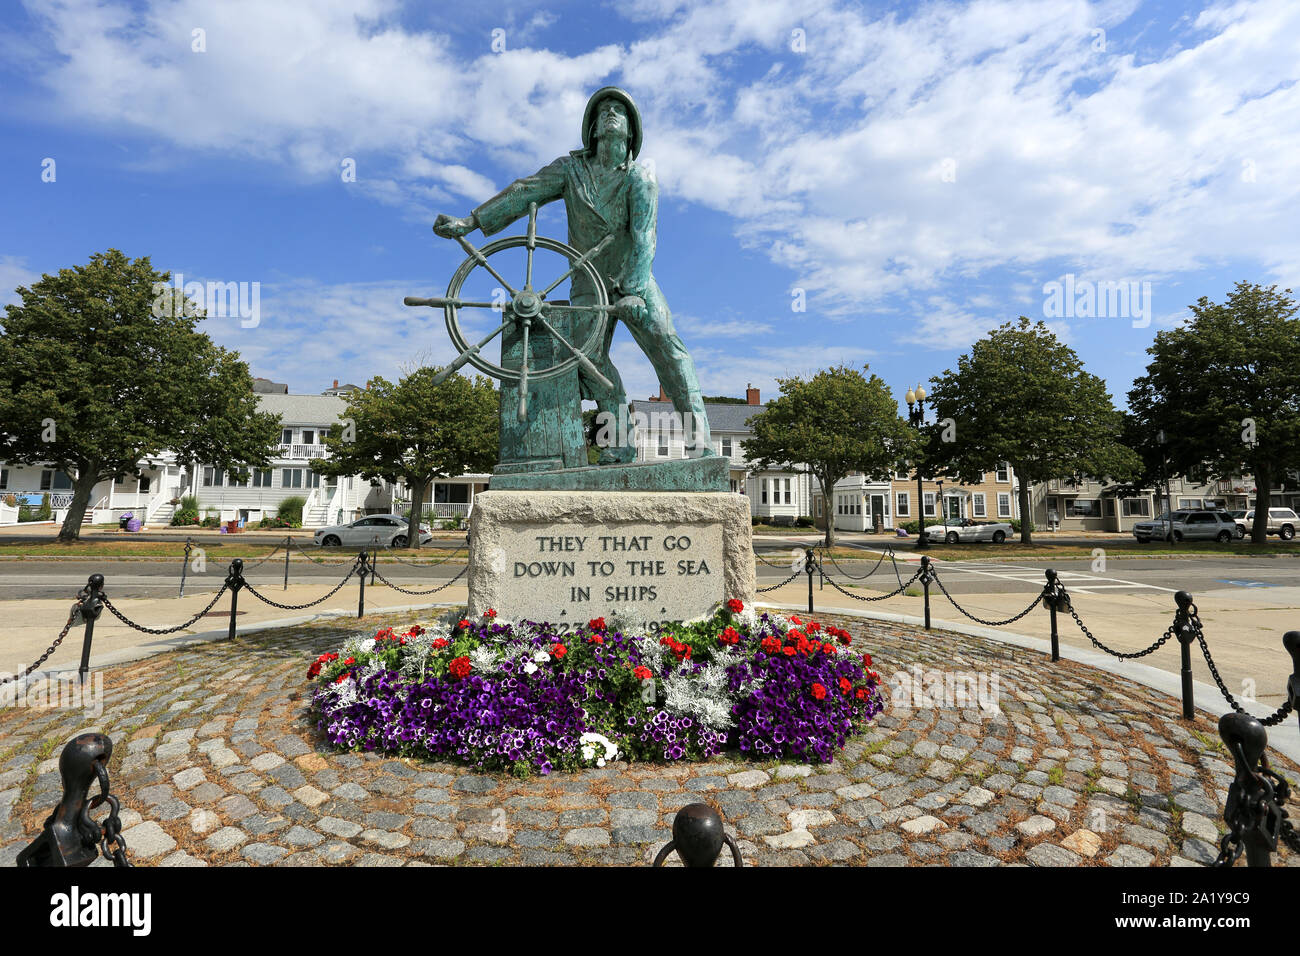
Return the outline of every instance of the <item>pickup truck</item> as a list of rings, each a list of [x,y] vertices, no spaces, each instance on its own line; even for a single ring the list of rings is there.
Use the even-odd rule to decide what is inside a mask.
[[[969,518],[963,520],[949,519],[941,524],[927,525],[925,529],[926,540],[931,543],[944,542],[950,544],[973,542],[982,542],[1003,543],[1013,532],[1011,525],[1005,522],[979,522]]]

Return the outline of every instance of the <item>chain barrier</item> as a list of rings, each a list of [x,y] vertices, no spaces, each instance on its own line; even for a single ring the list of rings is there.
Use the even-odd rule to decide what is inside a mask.
[[[390,557],[394,561],[411,567],[422,568],[436,567],[448,562],[466,550],[466,546],[460,546],[450,554],[440,560],[427,562],[417,562],[409,561],[397,556],[396,550],[389,545],[382,545],[383,553]]]
[[[154,635],[162,635],[174,633],[187,629],[208,613],[228,590],[228,585],[223,584],[206,607],[182,624],[167,628],[152,628],[138,624],[127,617],[113,605],[107,596],[102,596],[102,602],[105,608],[122,623],[131,628],[142,632]]]
[[[948,601],[962,614],[969,619],[979,624],[992,627],[1003,626],[1013,623],[1025,617],[1040,604],[1044,597],[1041,593],[1035,596],[1034,600],[1023,610],[1017,614],[1005,620],[999,621],[994,621],[982,619],[970,613],[960,606],[948,591],[939,575],[935,573],[932,578]]]
[[[790,583],[802,575],[804,571],[800,569],[793,572],[789,577],[777,584],[761,588],[756,588],[756,593],[763,593],[773,591],[782,587]]]
[[[307,552],[294,540],[292,543],[294,548],[298,550],[301,555],[313,563],[324,566],[334,566],[343,563],[338,561],[327,561],[316,558]]]
[[[245,580],[242,587],[259,600],[272,607],[282,610],[304,610],[324,602],[335,594],[354,576],[362,566],[362,562],[359,557],[353,564],[347,575],[327,593],[314,601],[299,605],[284,604],[275,601],[262,594]]]
[[[1176,635],[1174,627],[1168,628],[1162,636],[1150,646],[1140,651],[1128,653],[1117,651],[1105,645],[1095,637],[1081,620],[1072,605],[1067,610],[1081,631],[1090,641],[1094,645],[1106,653],[1121,659],[1134,659],[1146,656],[1154,652]]]
[[[888,593],[870,597],[854,594],[842,587],[830,576],[825,574],[823,570],[825,581],[842,594],[859,601],[872,602],[884,600],[901,594],[913,583],[921,577],[921,570],[916,571],[913,576],[894,590]]]
[[[769,567],[780,569],[784,569],[786,565],[773,563],[764,558],[762,552],[755,550],[755,557],[763,564]]]
[[[468,570],[468,564],[452,578],[440,585],[429,589],[410,589],[402,587],[390,581],[381,573],[374,571],[375,576],[386,585],[399,592],[410,595],[426,595],[436,593],[448,587],[466,574]]]
[[[1224,682],[1210,653],[1199,618],[1193,614],[1192,622],[1195,629],[1195,635],[1207,664],[1209,670],[1215,682],[1232,710],[1237,713],[1248,713],[1237,701]],[[1256,718],[1265,727],[1275,726],[1287,718],[1293,711],[1292,701],[1288,700],[1272,714],[1265,718]]]
[[[892,549],[886,549],[881,555],[875,566],[867,574],[860,576],[855,576],[850,574],[839,564],[832,551],[826,551],[825,555],[843,576],[852,580],[864,580],[872,576],[879,568],[885,558],[888,557],[894,561],[894,554]]]
[[[75,737],[63,747],[58,762],[63,784],[62,796],[35,839],[17,855],[15,862],[18,867],[88,867],[101,854],[116,867],[132,867],[127,855],[128,845],[121,833],[120,802],[111,792],[107,766],[113,750],[112,740],[101,732],[86,732]],[[90,817],[90,811],[106,803],[110,811],[101,825]],[[101,793],[90,799],[88,791],[97,779]]]
[[[98,760],[93,763],[101,792],[92,799],[83,814],[83,821],[95,827],[89,816],[89,812],[107,801],[110,811],[100,826],[102,836],[99,843],[100,850],[104,858],[111,861],[118,868],[128,868],[133,866],[127,857],[128,844],[121,834],[120,802],[110,791],[110,782],[105,760]]]
[[[258,567],[263,564],[286,546],[282,544],[277,544],[275,548],[270,552],[254,563],[245,566],[244,570],[248,571]]]
[[[1219,868],[1230,867],[1245,853],[1248,866],[1269,866],[1280,838],[1292,851],[1300,852],[1300,837],[1290,820],[1285,805],[1290,795],[1289,783],[1271,768],[1266,753],[1267,733],[1262,722],[1249,714],[1239,711],[1226,714],[1219,721],[1219,734],[1234,759],[1235,775],[1229,788],[1223,817],[1230,829],[1220,842],[1220,850],[1211,866]]]

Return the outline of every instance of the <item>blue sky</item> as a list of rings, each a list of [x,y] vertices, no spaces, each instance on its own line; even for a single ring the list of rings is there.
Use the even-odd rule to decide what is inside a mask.
[[[1207,4],[1010,0],[972,3],[866,4],[832,0],[453,3],[70,0],[6,5],[0,33],[0,301],[13,301],[12,289],[111,246],[197,281],[260,283],[259,323],[209,317],[202,328],[264,375],[305,393],[447,360],[452,353],[439,313],[402,307],[401,296],[439,294],[462,255],[429,229],[437,212],[463,215],[492,193],[579,144],[579,120],[588,95],[603,84],[624,85],[640,103],[660,194],[657,276],[707,392],[741,395],[749,382],[774,396],[777,378],[838,364],[868,365],[897,391],[950,367],[975,338],[1020,314],[1046,319],[1106,381],[1120,406],[1156,330],[1178,323],[1201,294],[1221,301],[1238,278],[1296,288],[1300,259],[1300,6],[1292,0]],[[1076,285],[1135,282],[1140,295],[1123,315],[1049,315],[1044,285],[1072,274]],[[632,398],[658,391],[650,365],[621,328],[613,352]],[[559,205],[544,211],[542,233],[565,238]],[[355,161],[355,182],[342,179],[344,161]]]

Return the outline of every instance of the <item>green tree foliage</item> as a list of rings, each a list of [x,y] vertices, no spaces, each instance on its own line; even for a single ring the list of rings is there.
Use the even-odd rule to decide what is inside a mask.
[[[832,500],[835,483],[857,471],[873,478],[887,479],[898,464],[907,458],[913,448],[914,432],[899,414],[898,404],[881,378],[841,366],[822,371],[807,380],[796,377],[777,380],[782,395],[749,420],[755,436],[743,443],[745,455],[761,469],[789,469],[805,466],[818,482],[827,507]],[[825,545],[834,544],[833,516],[828,509]]]
[[[929,398],[938,421],[927,428],[927,459],[963,482],[976,483],[1003,461],[1010,464],[1019,480],[1020,515],[1030,517],[1030,485],[1051,479],[1080,480],[1086,477],[1125,480],[1140,466],[1136,455],[1119,441],[1123,417],[1115,408],[1103,380],[1085,371],[1077,355],[1040,322],[1033,324],[1022,315],[1017,323],[1005,323],[977,342],[959,360],[958,369],[933,378]],[[1031,543],[1032,523],[1021,522],[1021,542]]]
[[[1136,427],[1150,437],[1164,431],[1163,451],[1173,474],[1196,472],[1223,479],[1246,473],[1253,475],[1257,492],[1252,541],[1263,544],[1266,539],[1267,509],[1272,491],[1290,470],[1300,468],[1300,321],[1291,291],[1241,281],[1221,304],[1202,297],[1190,308],[1193,318],[1183,326],[1158,333],[1148,352],[1152,357],[1145,375],[1136,380],[1128,398]]]
[[[419,520],[428,486],[432,480],[455,477],[467,471],[489,471],[496,463],[499,450],[499,399],[490,380],[478,375],[472,380],[459,375],[449,376],[440,386],[433,383],[437,368],[420,368],[393,385],[379,376],[365,389],[349,393],[343,418],[351,420],[331,429],[324,439],[331,456],[311,463],[317,472],[339,476],[359,475],[368,479],[379,478],[390,482],[405,481],[412,494],[407,547],[419,548]]]
[[[166,287],[171,274],[155,272],[148,257],[132,260],[115,249],[93,255],[87,264],[64,269],[17,291],[22,304],[7,306],[0,337],[0,460],[52,464],[75,477],[72,502],[58,538],[76,539],[94,487],[99,481],[136,473],[140,458],[171,449],[183,460],[209,462],[246,478],[248,466],[267,464],[278,440],[279,418],[259,411],[247,364],[195,330],[203,310]]]

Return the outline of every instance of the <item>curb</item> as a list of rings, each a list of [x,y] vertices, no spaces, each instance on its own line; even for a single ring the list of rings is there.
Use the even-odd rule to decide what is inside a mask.
[[[1147,686],[1181,701],[1181,678],[1179,674],[1144,664],[1116,659],[1098,652],[1068,646],[1063,643],[1059,646],[1061,657]],[[1050,662],[1050,640],[986,627],[942,620],[932,616],[932,628],[973,636],[1041,653]],[[1269,746],[1300,765],[1300,729],[1289,719],[1278,725],[1268,728]],[[910,615],[845,608],[827,608],[816,613],[833,613],[890,623],[905,624],[924,628],[924,618]],[[1215,722],[1226,710],[1210,708],[1202,702],[1208,699],[1217,702],[1221,694],[1217,686],[1194,680],[1193,687],[1196,709],[1213,717]],[[1246,711],[1256,717],[1269,716],[1274,710],[1254,702],[1242,704]],[[781,604],[761,604],[766,607],[805,613],[805,605]],[[1180,719],[1180,708],[1168,717],[1152,715],[1161,720]]]

